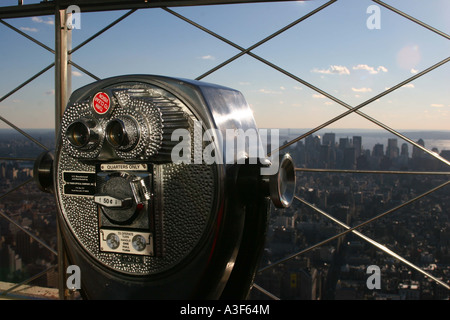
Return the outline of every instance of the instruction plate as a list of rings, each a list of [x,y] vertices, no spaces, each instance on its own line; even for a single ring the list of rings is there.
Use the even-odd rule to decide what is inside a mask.
[[[93,196],[95,194],[96,184],[96,174],[92,172],[78,172],[64,171],[63,174],[63,179],[64,187],[63,192],[66,195]]]
[[[100,250],[106,252],[124,253],[138,255],[147,255],[152,256],[154,255],[153,248],[153,234],[151,233],[132,231],[122,230],[100,229]]]

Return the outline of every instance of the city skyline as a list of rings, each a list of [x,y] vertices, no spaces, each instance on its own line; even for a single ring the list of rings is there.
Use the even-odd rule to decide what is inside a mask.
[[[336,241],[328,243],[257,276],[256,283],[282,299],[448,299],[448,292],[425,277],[355,236],[350,234]],[[435,186],[446,179],[441,175],[387,175],[301,172],[298,177],[296,195],[349,225],[357,225]],[[407,208],[391,213],[383,219],[371,223],[369,228],[361,230],[365,235],[388,246],[395,252],[446,283],[450,271],[448,245],[450,238],[447,209],[450,198],[445,188]],[[386,157],[370,152],[365,161],[353,161],[355,146],[364,145],[364,137],[355,136],[339,138],[335,134],[329,133],[320,137],[312,135],[302,143],[290,147],[294,159],[309,168],[320,167],[350,169],[355,167],[365,169],[394,169],[400,165],[403,169],[440,170],[435,159],[418,154],[409,154],[408,161],[396,155]],[[342,231],[340,227],[316,213],[311,209],[296,202],[289,209],[272,211],[261,268]],[[0,281],[20,282],[34,274],[51,267],[55,257],[43,248],[37,251],[37,243],[27,237],[4,219],[0,219]],[[29,227],[51,247],[56,247],[55,202],[50,194],[42,194],[35,184],[31,183],[16,192],[5,197],[0,205],[3,212],[24,226]],[[2,193],[32,176],[32,169],[17,162],[3,159],[0,165],[0,189]],[[13,139],[8,140],[6,135],[0,136],[0,155],[13,156],[17,154],[30,157],[41,149],[16,132]],[[366,286],[366,270],[369,265],[381,266],[381,288],[373,291]],[[34,281],[33,285],[56,287],[56,273],[52,271]],[[52,134],[50,129],[46,135],[37,136],[44,144],[52,140]],[[256,299],[266,298],[254,290],[251,296]],[[395,148],[395,139],[391,139],[391,147]],[[331,149],[335,150],[326,154],[321,151]],[[336,148],[322,148],[325,144]]]
[[[370,1],[345,0],[336,2],[253,50],[254,54],[273,63],[352,106],[357,105],[422,71],[447,57],[450,47],[446,39]],[[240,52],[161,9],[139,10],[89,44],[73,54],[72,60],[101,78],[123,74],[139,73],[158,74],[186,78],[195,78]],[[259,128],[313,128],[347,110],[343,107],[247,55],[245,55],[201,80],[231,87],[241,91],[252,109]],[[287,2],[171,8],[246,49],[286,25],[326,3],[326,1],[291,1]],[[448,87],[449,65],[445,65],[366,106],[360,110],[395,129],[446,130],[450,119],[450,103]],[[22,128],[51,128],[54,124],[54,70],[50,69],[27,86],[0,102],[1,115]],[[0,96],[4,95],[32,75],[53,62],[53,56],[5,26],[0,25],[0,38],[9,44],[1,48],[0,71],[9,76],[0,79]],[[389,4],[444,32],[450,31],[450,3],[436,0],[431,4],[418,1],[391,1]],[[52,16],[44,16],[4,20],[18,29],[35,37],[49,47],[54,47],[54,20]],[[98,13],[81,13],[81,28],[72,30],[72,48],[76,46],[127,11],[113,11]],[[379,127],[357,115],[350,115],[328,126],[331,128],[358,128],[371,129]],[[72,91],[94,80],[72,66]],[[374,5],[380,9],[379,28],[371,29],[368,25],[372,12],[367,10]],[[15,5],[17,1],[4,1],[1,6]]]

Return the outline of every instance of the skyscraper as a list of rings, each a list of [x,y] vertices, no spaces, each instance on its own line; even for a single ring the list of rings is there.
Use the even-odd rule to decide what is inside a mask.
[[[344,150],[345,148],[350,147],[350,142],[348,137],[346,138],[340,138],[339,141],[339,149],[340,149]]]
[[[424,151],[415,146],[413,148],[412,154],[412,158],[414,159],[423,158],[424,156]],[[423,139],[419,139],[417,142],[420,146],[425,147],[425,143],[424,143]]]
[[[374,157],[383,157],[384,155],[384,148],[383,144],[375,144],[373,148],[372,155]]]
[[[408,145],[407,143],[403,143],[401,147],[401,156],[403,156],[407,158],[409,158],[409,154]]]
[[[343,164],[345,169],[355,169],[356,162],[355,149],[356,148],[350,147],[346,147],[344,151],[344,155]]]
[[[358,157],[361,155],[362,151],[362,137],[360,136],[353,136],[353,146],[355,150],[355,156]]]
[[[327,145],[331,147],[334,147],[335,145],[335,133],[325,133],[323,136],[322,143],[323,145]]]
[[[386,156],[390,158],[391,159],[398,158],[399,154],[399,149],[397,143],[397,139],[393,138],[394,139],[388,139],[388,145],[386,151]]]

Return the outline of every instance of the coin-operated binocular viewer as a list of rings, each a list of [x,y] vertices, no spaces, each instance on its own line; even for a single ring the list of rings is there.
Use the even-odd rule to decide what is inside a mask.
[[[36,179],[41,189],[54,193],[59,211],[58,216],[61,235],[69,264],[77,265],[81,271],[81,293],[85,298],[98,299],[244,299],[248,296],[264,245],[270,202],[281,208],[289,207],[295,190],[295,175],[293,162],[289,155],[269,159],[261,155],[261,142],[252,113],[241,93],[235,90],[202,82],[148,75],[131,75],[105,79],[76,90],[71,96],[63,116],[54,156],[44,153],[35,166]],[[250,139],[248,132],[253,132],[258,139]]]

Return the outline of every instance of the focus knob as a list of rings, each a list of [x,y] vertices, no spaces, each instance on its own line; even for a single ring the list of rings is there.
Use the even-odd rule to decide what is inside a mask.
[[[144,208],[144,203],[150,199],[144,181],[139,177],[126,173],[116,173],[111,175],[103,187],[101,193],[94,195],[94,202],[98,204],[108,219],[117,224],[123,224],[130,223],[136,216],[140,210]]]

